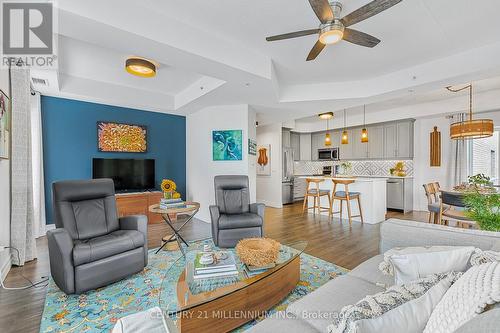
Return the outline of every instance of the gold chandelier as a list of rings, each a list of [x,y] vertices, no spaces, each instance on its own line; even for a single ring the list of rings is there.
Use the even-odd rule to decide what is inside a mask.
[[[489,119],[473,119],[472,101],[473,91],[473,86],[474,85],[470,84],[466,86],[458,89],[454,89],[450,86],[446,87],[449,91],[454,92],[459,92],[469,88],[469,119],[453,123],[450,126],[450,138],[455,140],[468,139],[474,139],[490,137],[493,135],[494,129],[494,125],[493,120]]]

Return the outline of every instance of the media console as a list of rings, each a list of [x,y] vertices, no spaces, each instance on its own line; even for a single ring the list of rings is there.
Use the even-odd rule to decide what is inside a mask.
[[[149,213],[149,206],[154,204],[158,204],[163,195],[162,191],[152,191],[150,192],[119,193],[116,194],[116,201],[117,205],[118,215],[120,217],[131,215],[146,215],[148,218],[148,224],[160,223],[164,222],[160,214]]]

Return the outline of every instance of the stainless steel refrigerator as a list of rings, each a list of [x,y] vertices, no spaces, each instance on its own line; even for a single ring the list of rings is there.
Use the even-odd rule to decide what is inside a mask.
[[[293,203],[293,171],[294,153],[292,148],[283,148],[282,169],[282,203],[285,204]]]

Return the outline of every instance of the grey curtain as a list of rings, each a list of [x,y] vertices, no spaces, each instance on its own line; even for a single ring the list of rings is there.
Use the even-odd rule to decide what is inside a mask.
[[[450,188],[454,186],[462,183],[467,181],[468,171],[468,140],[451,140],[450,154],[448,176],[449,177],[448,182]],[[462,121],[467,119],[467,115],[464,113],[460,113],[450,117],[450,124],[455,122]]]
[[[12,252],[12,263],[15,265],[24,265],[25,262],[36,258],[36,247],[34,229],[33,196],[32,157],[31,132],[30,83],[29,70],[21,67],[14,67],[11,72],[12,88],[12,121],[11,184],[11,246],[19,250],[20,260],[18,260],[16,252]]]

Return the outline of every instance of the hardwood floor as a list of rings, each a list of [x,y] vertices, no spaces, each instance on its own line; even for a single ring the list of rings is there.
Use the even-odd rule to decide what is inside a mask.
[[[292,204],[280,209],[266,208],[265,231],[266,237],[273,238],[283,243],[304,240],[308,241],[307,253],[325,260],[350,269],[378,253],[379,231],[379,225],[362,224],[354,221],[351,228],[346,220],[342,223],[337,219],[331,220],[327,217],[310,214],[302,214],[301,204]],[[32,288],[27,290],[11,291],[0,289],[0,332],[4,333],[17,332],[38,332],[45,299],[46,288]],[[28,284],[22,275],[34,281],[38,281],[41,277],[50,276],[47,241],[45,236],[37,240],[38,259],[28,263],[23,267],[13,267],[4,283],[9,287],[21,286]],[[209,224],[196,220],[186,226],[182,233],[187,240],[193,240],[210,237],[211,233]],[[149,225],[148,232],[148,244],[150,248],[159,247],[162,238],[170,229],[164,224]],[[422,221],[427,222],[427,212],[416,212],[404,215],[396,212],[389,212],[388,217]]]

